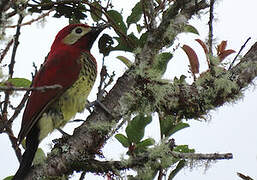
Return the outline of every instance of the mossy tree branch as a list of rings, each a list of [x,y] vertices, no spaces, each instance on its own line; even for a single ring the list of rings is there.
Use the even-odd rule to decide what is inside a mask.
[[[250,84],[257,75],[257,43],[255,43],[245,56],[242,59],[240,63],[230,70],[228,71],[221,68],[216,70],[221,72],[216,74],[216,77],[212,77],[208,71],[202,78],[200,77],[195,83],[191,85],[187,84],[180,84],[174,87],[174,84],[170,84],[165,88],[167,88],[166,93],[162,100],[158,103],[164,110],[168,114],[177,115],[182,116],[179,118],[198,118],[205,114],[210,110],[218,107],[223,105],[227,102],[237,101],[242,95],[242,91]]]
[[[112,122],[112,117],[107,114],[101,108],[96,108],[94,112],[90,115],[85,123],[80,127],[76,129],[71,137],[67,139],[63,139],[60,146],[53,149],[47,160],[44,164],[37,167],[32,171],[29,177],[37,176],[42,175],[54,175],[67,174],[72,173],[70,168],[68,168],[72,166],[68,163],[73,160],[75,161],[82,157],[90,157],[90,155],[92,159],[97,152],[105,142],[104,139],[104,135],[108,133],[108,129],[103,130],[92,127],[95,124],[103,124],[103,122]],[[257,58],[257,43],[255,43],[245,56],[241,62],[233,68],[231,70],[230,74],[232,79],[238,86],[237,92],[230,93],[225,97],[221,98],[220,101],[212,101],[212,107],[214,108],[222,105],[229,100],[233,100],[233,98],[237,97],[238,93],[250,83],[256,77],[257,73],[257,68],[256,64]],[[116,84],[106,97],[103,102],[112,112],[116,120],[120,118],[122,114],[120,101],[121,97],[125,96],[129,91],[131,91],[136,82],[130,69],[120,78],[118,80]],[[180,93],[175,93],[173,94],[166,94],[167,102],[176,97]],[[193,85],[188,87],[192,94],[196,89]],[[57,154],[55,149],[68,149],[64,152],[59,150]],[[196,98],[192,95],[188,100],[190,101]],[[207,88],[213,88],[211,83]],[[195,104],[195,108],[199,106],[198,104]],[[200,118],[202,112],[198,114]],[[192,106],[193,102],[188,104]],[[183,105],[179,106],[183,109]],[[112,125],[108,128],[111,129]],[[86,153],[89,156],[85,156]],[[184,101],[185,103],[188,101]]]

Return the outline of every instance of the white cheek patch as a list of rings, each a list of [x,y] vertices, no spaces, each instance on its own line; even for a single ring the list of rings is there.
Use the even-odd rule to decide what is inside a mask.
[[[79,26],[80,29],[81,27],[82,32],[80,33],[76,33],[76,29],[79,27],[74,28],[71,33],[66,36],[62,41],[64,44],[71,45],[77,42],[78,40],[92,30],[91,29],[90,27],[87,28]]]

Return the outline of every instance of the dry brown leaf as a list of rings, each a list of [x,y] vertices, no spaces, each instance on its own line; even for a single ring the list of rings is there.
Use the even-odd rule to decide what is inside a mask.
[[[196,41],[200,44],[204,51],[207,56],[209,54],[208,49],[206,45],[203,41],[199,39],[195,39],[195,41]]]
[[[182,49],[184,50],[187,55],[189,59],[190,64],[192,73],[194,74],[199,73],[199,63],[197,55],[193,49],[187,45],[183,45]]]
[[[218,56],[219,56],[220,61],[222,61],[228,56],[231,54],[237,52],[231,49],[227,49],[229,50],[225,50],[221,52]]]
[[[217,54],[218,56],[224,52],[226,48],[227,44],[227,41],[223,41],[218,45],[217,50]]]

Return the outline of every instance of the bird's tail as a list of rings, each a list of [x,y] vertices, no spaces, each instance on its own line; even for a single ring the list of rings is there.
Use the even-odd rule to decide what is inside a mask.
[[[28,174],[30,169],[36,152],[39,144],[39,129],[35,127],[34,128],[33,127],[27,136],[26,139],[26,149],[22,157],[22,162],[21,160],[19,168],[18,170],[15,175],[14,174],[13,180],[21,180],[25,179],[26,175]]]

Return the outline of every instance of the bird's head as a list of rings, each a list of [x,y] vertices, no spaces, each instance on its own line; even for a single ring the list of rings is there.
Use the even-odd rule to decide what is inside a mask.
[[[92,27],[85,24],[72,24],[65,27],[57,34],[55,39],[51,48],[51,50],[61,46],[68,46],[85,50],[90,50],[94,42],[98,36],[102,31],[104,29],[108,26],[104,25],[99,26],[95,27]]]

